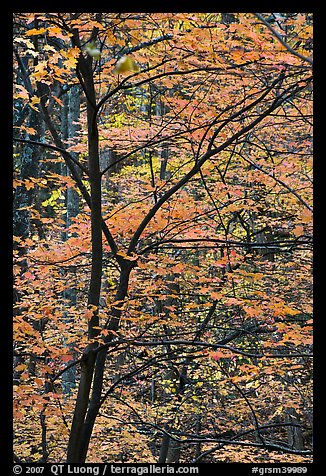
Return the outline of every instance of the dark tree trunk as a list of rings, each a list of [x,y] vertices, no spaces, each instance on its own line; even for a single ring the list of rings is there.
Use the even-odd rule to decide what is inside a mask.
[[[37,193],[36,192],[36,186],[29,189],[22,185],[16,189],[13,202],[13,235],[25,239],[31,235],[32,229],[32,225],[29,208],[36,202]],[[27,180],[31,178],[38,178],[39,174],[39,163],[43,156],[43,152],[33,145],[27,143],[23,145],[23,149],[20,155],[20,174],[18,178],[21,180]],[[38,112],[31,109],[28,126],[36,130],[36,134],[32,138],[38,140],[44,135],[44,124],[41,120]],[[31,354],[28,369],[30,375],[35,375],[35,359]],[[20,271],[23,274],[27,269],[27,261],[24,259],[19,261]],[[14,358],[14,368],[19,364],[24,362],[24,359],[17,354]],[[20,294],[19,289],[14,288],[14,298],[16,304],[20,299]],[[14,370],[14,380],[19,381],[22,371]],[[21,257],[25,254],[25,248],[21,245],[18,252]],[[39,322],[32,322],[35,329]]]
[[[13,204],[13,234],[22,238],[26,238],[29,236],[31,228],[30,212],[28,208],[35,203],[36,193],[36,189],[35,187],[28,189],[23,185],[17,188],[15,194]],[[38,178],[39,174],[39,164],[43,154],[43,151],[33,145],[25,143],[21,155],[19,180],[23,180],[31,178]],[[31,110],[28,126],[36,130],[36,134],[31,138],[34,140],[39,140],[44,134],[44,125],[40,120],[40,116],[37,111]]]
[[[83,429],[82,438],[82,442],[80,454],[80,462],[84,462],[86,458],[88,448],[94,425],[100,407],[103,383],[103,379],[105,367],[105,363],[107,352],[107,347],[98,352],[95,366],[93,388],[89,406]],[[120,282],[114,301],[122,301],[126,298],[129,282],[129,278],[132,267],[132,263],[127,261],[121,264]],[[117,331],[119,326],[119,322],[121,315],[121,309],[112,308],[111,315],[112,315],[111,320],[108,326],[109,330]],[[112,338],[113,334],[110,333],[107,337],[106,342],[110,342]]]
[[[294,408],[286,408],[286,422],[292,424],[296,426],[289,425],[287,428],[288,443],[291,448],[300,451],[304,449],[304,445],[302,431],[299,420],[298,415]]]
[[[101,177],[100,166],[98,133],[96,111],[95,107],[96,101],[96,97],[92,73],[92,65],[91,61],[86,61],[80,56],[80,68],[84,81],[85,87],[87,91],[87,115],[88,137],[88,162],[90,189],[91,221],[91,248],[92,250],[90,283],[88,295],[88,305],[93,312],[88,324],[88,335],[89,339],[95,338],[98,334],[98,328],[99,322],[98,311],[101,289],[102,267],[102,224],[101,201]],[[71,429],[67,453],[67,462],[72,463],[84,462],[84,458],[81,454],[84,442],[82,438],[84,423],[87,411],[93,376],[96,358],[96,354],[93,352],[96,347],[96,343],[91,343],[86,350],[84,359],[81,365],[81,372],[76,404]]]
[[[159,463],[163,464],[166,463],[166,460],[168,452],[170,441],[170,437],[168,434],[164,433],[163,435],[158,462]],[[169,426],[167,423],[164,428],[167,432],[169,428]]]

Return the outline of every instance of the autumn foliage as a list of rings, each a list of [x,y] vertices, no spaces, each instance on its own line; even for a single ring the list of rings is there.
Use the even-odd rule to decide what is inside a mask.
[[[14,19],[14,266],[15,288],[14,319],[14,449],[17,462],[278,462],[307,463],[312,459],[312,77],[312,15],[307,13],[266,14],[156,13],[16,13]]]

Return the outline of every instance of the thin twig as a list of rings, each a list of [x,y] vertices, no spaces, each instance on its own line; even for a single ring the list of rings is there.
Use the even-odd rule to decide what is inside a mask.
[[[265,20],[263,16],[259,13],[254,13],[259,20],[264,23],[264,24],[272,33],[281,44],[292,54],[304,61],[309,63],[309,64],[313,65],[313,61],[311,57],[307,57],[294,50],[289,44],[284,41],[282,37],[270,24],[270,23]]]

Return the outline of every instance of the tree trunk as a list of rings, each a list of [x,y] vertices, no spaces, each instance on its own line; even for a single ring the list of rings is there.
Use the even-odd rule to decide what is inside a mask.
[[[16,188],[13,203],[13,235],[25,239],[31,235],[31,220],[29,207],[36,203],[37,192],[35,187],[28,189],[22,185]],[[30,144],[24,144],[22,153],[20,155],[21,159],[20,164],[20,171],[19,180],[25,180],[32,178],[38,178],[39,174],[39,164],[44,154],[38,148]],[[44,124],[38,112],[32,109],[30,113],[28,126],[36,130],[36,134],[32,138],[38,140],[44,136]],[[29,362],[28,371],[30,375],[35,375],[35,367],[36,363],[35,359],[31,354]],[[24,273],[27,269],[27,261],[24,259],[19,261],[20,273]],[[25,361],[21,356],[17,355],[14,358],[14,368]],[[16,304],[20,299],[20,293],[16,286],[14,290],[14,298]],[[14,379],[19,381],[22,371],[14,370]],[[22,256],[25,254],[25,247],[20,246],[18,250],[19,255]],[[36,330],[40,321],[32,321],[31,323]]]
[[[35,203],[36,191],[35,186],[27,190],[23,184],[22,186],[17,187],[13,202],[13,234],[24,239],[29,236],[31,224],[29,207]],[[24,144],[21,155],[20,172],[19,179],[23,180],[31,178],[37,178],[39,174],[39,164],[43,154],[42,150],[30,144]],[[40,115],[37,111],[31,110],[28,126],[36,130],[36,134],[31,138],[34,140],[40,140],[40,138],[44,136],[44,125],[40,119]]]
[[[62,140],[70,142],[77,143],[77,135],[79,128],[78,124],[80,113],[80,92],[78,86],[74,86],[63,98],[64,106],[62,109],[62,117],[61,126]],[[71,286],[62,292],[67,311],[64,312],[63,318],[69,326],[73,320],[70,315],[69,310],[77,305],[77,297],[76,288],[74,284],[76,280],[76,267],[71,267],[69,271],[69,282],[71,282]],[[66,190],[65,203],[65,229],[69,229],[72,223],[72,219],[78,215],[79,211],[79,197],[77,192],[71,186]],[[62,390],[65,395],[70,396],[71,390],[75,387],[76,373],[76,367],[74,365],[62,375]],[[74,342],[66,345],[71,354],[74,355]],[[69,171],[66,164],[63,164],[62,171],[63,175],[69,175]],[[65,231],[61,234],[64,242],[69,238],[69,232]],[[71,155],[78,159],[78,154],[72,152]],[[65,268],[61,271],[65,274]]]
[[[167,456],[166,461],[168,463],[178,463],[180,458],[181,448],[181,443],[177,441],[170,439]]]
[[[93,313],[88,323],[88,336],[90,340],[95,338],[98,334],[97,328],[99,324],[98,311],[101,289],[102,267],[102,223],[101,200],[101,181],[98,133],[95,104],[96,104],[96,98],[92,72],[92,62],[86,62],[81,56],[81,61],[80,65],[87,93],[87,115],[88,137],[88,162],[90,189],[91,213],[91,247],[92,251],[91,266],[91,274],[88,298],[88,305]],[[96,347],[96,343],[90,343],[85,352],[85,357],[81,364],[81,372],[76,404],[71,429],[67,453],[67,463],[77,463],[84,462],[83,449],[84,444],[82,436],[84,423],[87,411],[96,358],[94,351]]]
[[[161,444],[159,458],[158,463],[178,463],[180,458],[181,447],[181,443],[172,439],[168,434],[164,433]],[[170,426],[167,422],[164,427],[165,430],[168,431],[170,430]]]
[[[107,354],[107,348],[103,348],[97,355],[94,377],[93,388],[88,410],[85,420],[82,436],[82,441],[80,453],[80,462],[84,462],[86,458],[88,448],[94,425],[101,403],[102,390],[106,356]],[[121,263],[121,269],[119,286],[115,297],[114,301],[123,301],[126,297],[129,284],[129,278],[133,263],[127,260]],[[117,309],[113,307],[111,313],[112,317],[108,326],[108,330],[117,331],[119,326],[119,322],[121,315],[121,309]],[[110,342],[114,334],[110,333],[107,337],[105,342]]]
[[[297,450],[303,450],[304,448],[302,430],[300,426],[287,426],[288,443],[291,448]],[[294,408],[286,408],[286,419],[287,423],[290,423],[296,425],[301,425],[299,420],[298,415]]]
[[[164,433],[163,435],[158,462],[159,464],[163,464],[166,463],[166,460],[168,452],[170,441],[170,437],[168,434]],[[164,429],[168,431],[169,429],[169,425],[167,422],[164,427]]]

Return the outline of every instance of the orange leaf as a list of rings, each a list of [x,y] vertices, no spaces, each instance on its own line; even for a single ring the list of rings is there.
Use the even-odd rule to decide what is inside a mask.
[[[60,106],[64,106],[63,102],[59,98],[54,95],[52,97]]]
[[[25,36],[30,36],[39,35],[44,33],[48,30],[45,28],[41,28],[39,29],[32,29],[25,33]]]
[[[220,351],[215,351],[217,352],[213,352],[209,354],[211,358],[215,360],[216,361],[225,356],[225,354],[224,353]]]
[[[73,360],[73,356],[68,354],[61,356],[61,360],[66,363],[72,360]]]
[[[301,236],[302,234],[303,236],[304,230],[304,229],[302,225],[300,225],[296,226],[293,230],[293,234],[297,237]]]
[[[312,220],[312,212],[309,210],[308,209],[304,209],[301,213],[300,215],[300,219],[305,223],[310,223]]]
[[[89,309],[85,311],[85,316],[87,320],[90,320],[93,316],[93,311]]]

